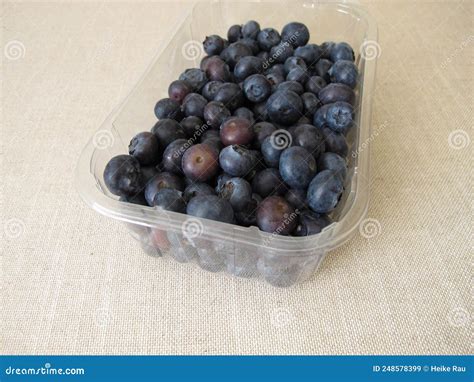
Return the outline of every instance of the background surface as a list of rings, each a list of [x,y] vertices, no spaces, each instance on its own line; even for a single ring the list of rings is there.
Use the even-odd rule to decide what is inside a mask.
[[[368,216],[374,224],[369,235],[360,235],[328,256],[317,274],[309,282],[287,289],[277,289],[262,282],[209,273],[194,266],[146,256],[120,223],[96,214],[80,200],[73,183],[75,165],[82,148],[115,105],[127,95],[159,47],[189,8],[190,4],[130,3],[100,2],[45,3],[2,2],[2,152],[3,352],[15,354],[165,354],[288,353],[339,354],[376,353],[403,354],[468,353],[471,349],[471,260],[472,145],[471,141],[473,85],[473,2],[373,2],[365,4],[378,21],[381,46],[373,120],[377,133],[372,142],[371,202]]]

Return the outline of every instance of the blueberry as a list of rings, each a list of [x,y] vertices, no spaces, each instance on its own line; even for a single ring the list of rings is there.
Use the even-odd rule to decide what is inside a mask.
[[[269,196],[259,203],[257,210],[257,223],[259,228],[263,231],[283,235],[289,235],[295,228],[297,224],[297,215],[294,209],[283,197],[277,196]]]
[[[293,145],[302,147],[309,151],[314,157],[316,160],[325,150],[325,146],[324,137],[322,133],[319,129],[312,125],[308,124],[304,124],[296,126],[291,129],[292,141]]]
[[[330,59],[330,57],[331,51],[335,44],[334,42],[324,42],[320,45],[321,53],[321,57],[325,59]]]
[[[277,45],[273,46],[270,50],[270,56],[271,62],[284,63],[287,59],[293,55],[294,51],[294,50],[291,44],[285,42],[281,42]]]
[[[269,60],[270,56],[269,52],[265,51],[260,51],[259,53],[258,51],[257,57],[261,58],[264,62]]]
[[[234,111],[236,109],[244,105],[245,98],[243,92],[239,85],[234,83],[224,83],[218,90],[214,97],[214,101],[222,102],[230,111]]]
[[[190,116],[185,118],[180,122],[180,124],[187,137],[191,137],[190,138],[194,137],[194,139],[200,135],[205,131],[206,131],[208,127],[206,126],[201,118],[194,116]]]
[[[239,42],[244,44],[248,47],[249,47],[253,55],[257,55],[259,53],[260,49],[257,41],[253,39],[249,38],[242,38],[244,39],[240,39]]]
[[[295,49],[294,56],[303,59],[307,66],[313,66],[320,58],[322,53],[320,48],[318,45],[314,44],[308,44],[304,46],[299,46],[299,47]]]
[[[201,92],[201,93],[208,101],[212,101],[214,99],[215,95],[221,86],[222,86],[223,82],[219,81],[209,81],[203,88]]]
[[[349,103],[343,102],[336,102],[328,105],[331,105],[327,110],[326,116],[326,120],[327,126],[336,132],[345,134],[348,130],[353,124],[354,112],[353,107]]]
[[[207,76],[206,76],[205,72],[200,69],[194,68],[189,68],[191,69],[187,69],[180,75],[179,80],[182,80],[186,82],[192,87],[194,91],[199,91],[205,84],[208,80]]]
[[[145,189],[145,197],[149,205],[153,207],[153,201],[156,194],[160,189],[168,188],[173,189],[180,191],[184,190],[184,183],[181,177],[171,173],[167,172],[161,172],[153,178],[147,182]]]
[[[311,119],[305,116],[303,116],[296,122],[296,126],[306,124],[311,124]]]
[[[287,134],[277,130],[269,136],[264,139],[261,145],[261,152],[263,156],[265,162],[269,167],[278,168],[279,164],[280,156],[283,150],[285,150],[290,144],[290,140]],[[279,138],[284,138],[280,142]]]
[[[256,39],[260,31],[260,27],[259,23],[253,20],[251,20],[242,26],[241,32],[243,37],[246,38]]]
[[[319,91],[318,96],[322,103],[325,104],[341,101],[346,102],[354,106],[355,100],[355,94],[353,90],[345,84],[337,83],[331,83]]]
[[[200,118],[203,118],[204,109],[208,102],[206,98],[201,95],[197,93],[190,93],[184,98],[182,105],[182,111],[186,117],[192,116],[196,116]]]
[[[305,210],[300,213],[299,216],[298,224],[294,232],[294,236],[308,236],[313,235],[319,233],[327,226],[332,223],[326,215],[318,214],[314,212],[309,210]]]
[[[307,195],[307,200],[310,207],[314,212],[321,213],[329,213],[334,209],[339,201],[343,191],[343,183],[339,175],[330,170],[323,170],[316,175],[311,182],[308,188]]]
[[[285,199],[287,200],[289,204],[295,208],[295,210],[302,210],[307,208],[308,207],[306,201],[306,190],[304,189],[290,189],[285,195]]]
[[[267,102],[267,106],[269,118],[274,122],[284,125],[290,125],[296,122],[301,117],[303,110],[303,104],[299,95],[291,91],[280,91],[278,90],[270,96]]]
[[[203,43],[203,47],[205,52],[209,55],[217,55],[221,53],[225,46],[225,40],[221,37],[217,35],[212,35],[206,37]]]
[[[309,42],[310,34],[308,28],[303,24],[299,22],[291,22],[283,27],[281,34],[281,40],[290,43],[293,47],[297,47],[305,45]]]
[[[263,61],[261,58],[253,56],[247,56],[239,59],[237,63],[234,68],[234,74],[235,78],[239,81],[243,81],[250,75],[263,72]]]
[[[180,120],[182,116],[180,109],[180,103],[173,99],[169,98],[165,98],[158,101],[155,106],[154,111],[155,114],[158,119],[171,119]]]
[[[327,112],[331,104],[326,104],[328,105],[323,105],[318,109],[316,111],[313,117],[313,125],[317,127],[322,128],[322,126],[326,124],[326,120]]]
[[[223,103],[216,101],[210,101],[204,109],[204,119],[208,125],[214,128],[219,128],[224,121],[231,116],[230,112]]]
[[[306,188],[316,174],[316,162],[311,152],[302,147],[296,146],[285,149],[281,154],[279,164],[279,170],[282,178],[286,184],[293,188],[302,189]]]
[[[122,196],[133,196],[140,193],[143,187],[143,180],[141,174],[139,161],[135,157],[128,155],[119,155],[112,158],[107,164],[104,170],[103,176],[105,184],[110,192],[115,195]]]
[[[242,29],[241,25],[234,25],[230,27],[227,34],[227,38],[230,44],[231,43],[235,42],[238,40],[243,37],[242,34]]]
[[[281,39],[280,35],[278,31],[272,28],[264,28],[258,33],[257,38],[258,43],[260,48],[261,49],[265,51],[270,51],[271,48],[276,45],[280,43]]]
[[[292,91],[299,95],[303,94],[304,93],[304,89],[303,85],[299,82],[295,81],[284,81],[277,86],[277,90],[280,91]]]
[[[250,47],[243,43],[239,41],[232,43],[226,48],[221,52],[220,57],[229,65],[232,70],[234,67],[241,58],[247,56],[252,56],[252,51]]]
[[[251,143],[255,135],[252,124],[248,119],[237,117],[231,117],[224,121],[220,128],[220,137],[222,142],[225,146],[234,145],[246,145]]]
[[[357,83],[358,77],[358,70],[356,65],[352,61],[344,60],[340,60],[335,62],[328,72],[331,78],[331,81],[337,83],[342,83],[352,88],[355,88]]]
[[[244,93],[246,97],[249,101],[257,103],[265,101],[270,95],[272,91],[272,87],[271,84],[264,75],[260,74],[253,74],[245,79],[243,87]]]
[[[153,133],[149,132],[141,132],[134,136],[130,142],[129,147],[129,154],[135,157],[139,161],[140,165],[144,166],[149,165],[155,165],[159,162],[161,153],[160,147],[160,143],[158,139]]]
[[[256,215],[258,204],[263,200],[260,196],[256,194],[252,194],[251,200],[243,210],[235,213],[235,217],[237,221],[240,225],[247,226],[257,225],[256,219]]]
[[[318,98],[315,94],[308,92],[301,94],[301,99],[303,103],[303,109],[304,115],[308,117],[312,117],[321,104]]]
[[[268,119],[268,111],[266,102],[265,101],[260,103],[254,104],[252,109],[256,120],[263,121],[269,120]]]
[[[141,166],[141,171],[143,183],[144,184],[148,183],[148,181],[155,177],[159,172],[159,171],[156,166]]]
[[[228,201],[215,195],[200,195],[191,199],[187,205],[186,212],[188,215],[227,223],[232,223],[234,220],[234,215],[232,207]]]
[[[319,158],[317,163],[318,167],[318,171],[330,170],[339,175],[344,183],[347,175],[347,167],[345,159],[339,155],[335,153],[329,152],[324,152]]]
[[[282,74],[275,72],[273,73],[271,73],[265,74],[265,76],[272,86],[272,89],[276,89],[279,85],[285,81],[285,76],[282,75]]]
[[[249,182],[242,178],[237,177],[233,177],[224,183],[224,184],[220,190],[219,195],[220,197],[229,201],[234,211],[241,211],[245,209],[250,202],[252,197],[252,188],[249,183]]]
[[[224,147],[220,153],[219,158],[219,162],[222,169],[227,173],[233,176],[243,177],[250,173],[255,166],[256,168],[258,160],[254,153],[243,146],[235,145]]]
[[[169,144],[166,148],[163,154],[162,163],[163,169],[166,171],[178,174],[182,174],[181,161],[183,155],[186,150],[190,144],[186,139],[177,139]]]
[[[325,80],[321,77],[317,76],[310,76],[305,84],[305,90],[308,92],[315,93],[313,94],[318,95],[319,91],[327,85]]]
[[[287,190],[287,188],[277,169],[273,168],[266,168],[259,172],[257,172],[252,181],[252,186],[253,192],[259,195],[264,198],[270,195],[283,195]]]
[[[354,53],[350,45],[344,42],[343,42],[335,44],[332,48],[331,47],[330,56],[332,61],[335,62],[339,60],[345,60],[354,61],[355,58]]]
[[[208,58],[202,66],[202,69],[205,73],[207,77],[210,81],[221,81],[223,82],[230,81],[232,77],[230,69],[228,64],[218,56],[213,56]],[[206,85],[204,83],[203,87]]]
[[[278,63],[274,65],[267,69],[266,70],[264,74],[276,73],[284,77],[285,77],[287,73],[285,69],[284,64],[280,63]]]
[[[204,182],[210,179],[216,175],[218,171],[218,152],[212,147],[204,143],[197,144],[187,149],[182,158],[182,168],[185,175],[190,179],[194,181]]]
[[[253,124],[253,129],[256,135],[256,139],[254,140],[254,144],[255,148],[259,149],[264,139],[272,134],[276,129],[274,125],[268,122],[259,122],[254,125]]]
[[[309,78],[309,74],[308,74],[307,70],[300,66],[297,66],[292,69],[289,72],[286,78],[287,81],[295,81],[300,83],[303,85],[306,83]]]
[[[254,119],[254,115],[252,111],[249,109],[245,107],[241,107],[235,110],[233,115],[237,117],[245,118],[252,122],[253,124]]]
[[[168,94],[170,98],[178,102],[179,103],[181,103],[186,96],[190,93],[192,92],[192,87],[185,81],[180,80],[176,80],[171,83],[168,88]]]
[[[223,147],[223,145],[219,137],[208,137],[210,138],[202,139],[201,138],[201,143],[206,145],[212,148],[217,152],[221,152],[220,151]]]
[[[186,138],[185,132],[181,126],[177,121],[170,119],[160,119],[154,126],[151,131],[152,133],[156,135],[161,144],[161,148],[166,148],[170,143],[177,139]]]
[[[193,183],[187,186],[184,191],[183,196],[184,200],[187,202],[191,199],[196,196],[209,195],[213,195],[215,194],[214,190],[209,184],[205,183],[197,182],[198,183]]]
[[[168,189],[164,188],[159,190],[155,195],[153,199],[153,206],[157,206],[163,208],[164,210],[181,213],[186,213],[186,204],[182,196],[181,192],[174,189]]]
[[[325,143],[325,151],[330,152],[336,153],[343,157],[346,157],[348,153],[348,145],[344,135],[343,134],[334,132],[333,130],[326,127],[323,127],[321,131],[324,137]]]
[[[300,67],[306,70],[307,68],[306,62],[300,57],[292,56],[287,59],[284,64],[284,68],[286,73],[288,74],[291,70],[297,67]]]
[[[148,204],[145,198],[143,193],[141,193],[131,196],[121,196],[119,199],[120,201],[138,205],[147,206],[148,206]]]
[[[323,78],[327,83],[330,82],[330,77],[329,73],[328,73],[333,64],[330,60],[324,59],[319,59],[314,66],[314,74],[318,76]]]
[[[233,178],[233,176],[224,172],[217,177],[216,182],[215,191],[218,195],[219,194],[224,186],[225,183],[232,178]]]

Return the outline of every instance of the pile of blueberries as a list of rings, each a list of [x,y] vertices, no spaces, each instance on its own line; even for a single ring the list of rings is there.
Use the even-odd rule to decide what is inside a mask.
[[[161,208],[198,217],[245,226],[256,225],[263,231],[282,235],[305,236],[318,233],[331,222],[328,214],[333,211],[341,198],[347,173],[346,159],[348,154],[346,135],[353,125],[358,73],[352,48],[346,43],[323,42],[320,46],[309,42],[310,36],[308,28],[300,22],[290,22],[279,32],[271,27],[262,29],[255,20],[242,25],[233,25],[228,31],[227,40],[215,34],[207,37],[202,45],[207,56],[202,59],[199,68],[186,69],[168,88],[169,97],[158,101],[154,110],[158,121],[149,132],[139,132],[130,142],[128,155],[118,155],[110,160],[104,171],[104,181],[111,193],[119,196],[122,201]]]

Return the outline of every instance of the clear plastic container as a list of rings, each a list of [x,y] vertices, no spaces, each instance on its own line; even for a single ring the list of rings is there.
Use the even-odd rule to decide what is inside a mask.
[[[240,277],[262,277],[272,285],[286,287],[309,278],[316,270],[327,253],[345,242],[354,234],[367,211],[369,195],[369,153],[372,94],[374,87],[376,54],[361,55],[359,47],[377,48],[377,30],[374,20],[358,5],[304,1],[284,1],[280,2],[255,2],[243,3],[213,2],[197,4],[178,27],[168,43],[160,52],[133,91],[99,128],[83,151],[78,163],[76,177],[78,190],[86,203],[101,214],[125,222],[132,235],[140,244],[146,253],[155,256],[169,255],[179,262],[195,262],[204,269],[212,272],[225,271]],[[319,234],[307,237],[285,237],[262,232],[256,227],[247,228],[203,219],[196,219],[186,215],[122,202],[108,191],[103,182],[103,171],[108,161],[115,155],[126,153],[130,139],[139,131],[150,129],[156,121],[153,110],[156,101],[167,96],[167,85],[188,67],[199,67],[200,56],[186,50],[197,48],[192,42],[200,42],[209,34],[225,35],[229,26],[255,19],[264,27],[282,28],[289,21],[300,21],[307,25],[311,33],[311,42],[320,43],[324,41],[346,41],[353,47],[362,79],[356,90],[358,94],[356,120],[357,124],[349,136],[349,174],[342,200],[331,216],[335,221]]]

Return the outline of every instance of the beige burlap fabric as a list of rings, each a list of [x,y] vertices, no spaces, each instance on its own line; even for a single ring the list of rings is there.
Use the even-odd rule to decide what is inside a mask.
[[[148,257],[129,236],[123,226],[92,211],[80,200],[73,184],[74,170],[80,151],[108,113],[127,94],[143,72],[158,45],[175,26],[187,4],[168,4],[165,12],[159,3],[73,2],[69,4],[8,2],[2,4],[2,143],[3,319],[2,352],[18,354],[241,354],[276,354],[468,353],[471,349],[470,287],[472,142],[473,56],[473,2],[386,2],[366,4],[379,23],[381,53],[378,70],[373,120],[379,132],[372,142],[371,200],[368,218],[377,219],[375,236],[369,238],[359,235],[327,257],[318,273],[309,282],[287,289],[278,289],[258,281],[205,272],[194,266]]]

